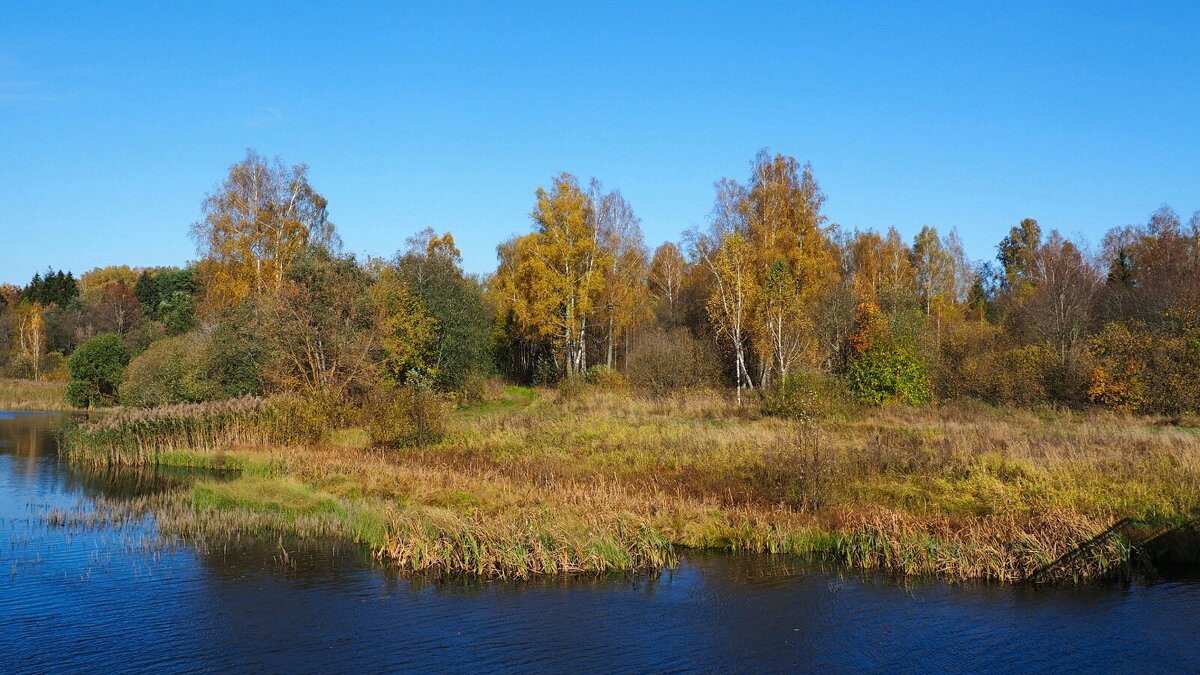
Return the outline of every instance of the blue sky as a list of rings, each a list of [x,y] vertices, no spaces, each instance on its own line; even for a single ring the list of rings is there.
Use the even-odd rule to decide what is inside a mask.
[[[1200,205],[1200,3],[688,3],[647,9],[648,3],[525,4],[355,3],[59,3],[6,0],[0,4],[0,282],[22,282],[49,265],[79,272],[105,264],[182,264],[196,255],[186,229],[198,218],[200,201],[247,148],[307,164],[349,251],[386,256],[426,225],[455,233],[470,272],[491,271],[498,241],[528,230],[534,190],[562,169],[621,189],[641,218],[651,247],[705,221],[712,205],[712,183],[723,176],[745,179],[752,156],[763,146],[810,162],[827,195],[829,217],[847,228],[897,228],[908,238],[923,224],[959,229],[973,258],[991,258],[997,241],[1024,216],[1097,243],[1106,228],[1143,220],[1165,202],[1187,215]]]

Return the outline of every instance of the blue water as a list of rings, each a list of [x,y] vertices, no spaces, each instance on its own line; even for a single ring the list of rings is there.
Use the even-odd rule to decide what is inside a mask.
[[[177,476],[93,474],[63,464],[55,455],[53,433],[61,418],[0,413],[0,672],[190,671],[347,672],[408,671],[622,671],[1007,671],[1200,672],[1200,584],[1188,580],[1084,587],[1025,587],[909,582],[843,573],[783,559],[754,556],[690,555],[676,571],[659,576],[530,582],[434,581],[393,577],[352,552],[291,553],[285,563],[272,542],[215,551],[157,544],[152,519],[100,529],[48,527],[41,518],[52,509],[88,509],[93,502],[154,490]]]

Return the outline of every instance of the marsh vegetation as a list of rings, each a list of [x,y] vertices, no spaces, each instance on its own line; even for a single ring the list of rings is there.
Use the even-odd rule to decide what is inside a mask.
[[[661,568],[673,564],[681,548],[799,554],[900,574],[1021,581],[1067,557],[1070,563],[1043,576],[1061,580],[1099,579],[1152,569],[1152,562],[1139,557],[1137,531],[1145,536],[1186,523],[1200,510],[1200,433],[1195,429],[1115,413],[1001,409],[980,405],[877,408],[856,406],[818,419],[786,420],[753,413],[716,393],[652,399],[585,385],[565,399],[559,391],[496,387],[487,401],[455,411],[440,443],[398,451],[374,446],[359,428],[345,428],[314,444],[258,442],[269,435],[243,434],[240,442],[191,448],[155,436],[170,452],[121,455],[91,452],[85,427],[66,447],[76,461],[147,461],[238,470],[232,481],[198,483],[172,500],[159,525],[169,531],[210,538],[278,533],[307,537],[338,537],[368,546],[382,562],[402,569],[524,578],[536,574]],[[1131,522],[1131,531],[1089,542],[1122,518]],[[191,426],[175,425],[185,438]],[[245,417],[236,428],[261,418]]]

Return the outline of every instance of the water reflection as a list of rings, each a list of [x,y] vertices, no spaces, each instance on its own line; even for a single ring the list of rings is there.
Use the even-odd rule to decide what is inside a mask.
[[[199,551],[188,548],[147,550],[129,543],[153,530],[151,522],[89,532],[47,527],[37,517],[47,508],[66,508],[93,500],[145,495],[185,484],[194,477],[186,472],[94,471],[65,465],[54,453],[54,433],[62,418],[0,415],[0,672],[198,669],[215,670],[477,671],[576,670],[660,671],[925,670],[1049,670],[1064,662],[1084,670],[1197,671],[1200,661],[1193,642],[1200,633],[1200,585],[1186,582],[1043,588],[908,581],[854,574],[782,557],[687,555],[681,568],[660,574],[510,582],[402,577],[379,570],[361,549],[292,548],[284,565],[274,542],[248,542]]]

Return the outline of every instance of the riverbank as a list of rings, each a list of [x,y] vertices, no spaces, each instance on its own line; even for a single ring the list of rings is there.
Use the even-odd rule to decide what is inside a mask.
[[[359,429],[341,429],[321,443],[266,443],[245,434],[219,443],[174,443],[168,453],[141,453],[136,461],[237,470],[233,480],[200,481],[155,514],[161,529],[205,540],[270,533],[350,539],[370,548],[383,563],[407,570],[510,577],[662,568],[674,564],[679,548],[802,554],[902,574],[1003,581],[1096,579],[1125,574],[1145,561],[1146,542],[1193,520],[1200,512],[1200,433],[1194,428],[1107,413],[1035,412],[968,405],[916,408],[858,408],[808,423],[766,418],[709,393],[653,401],[623,393],[588,389],[564,400],[555,392],[509,388],[484,404],[456,411],[445,440],[423,449],[372,449]],[[113,461],[78,450],[75,461]]]

